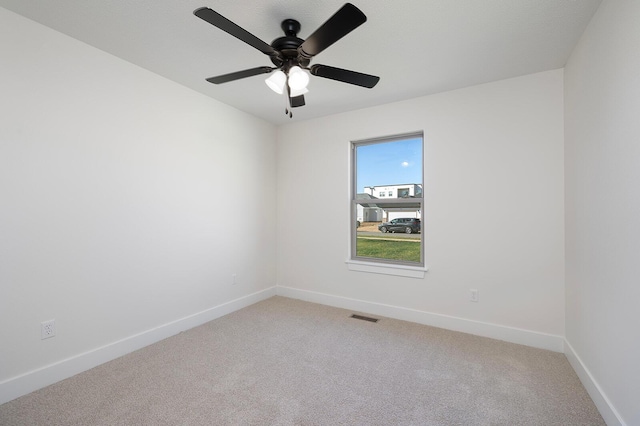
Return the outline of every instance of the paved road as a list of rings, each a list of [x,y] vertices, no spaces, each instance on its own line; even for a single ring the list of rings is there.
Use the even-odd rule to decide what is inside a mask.
[[[386,237],[394,239],[415,239],[420,240],[420,234],[393,233],[384,233],[377,231],[378,232],[362,231],[357,231],[357,235],[360,237]]]

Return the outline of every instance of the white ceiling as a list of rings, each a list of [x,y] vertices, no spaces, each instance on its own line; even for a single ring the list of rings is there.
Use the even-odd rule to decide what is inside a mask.
[[[305,106],[294,110],[293,121],[302,120],[562,67],[601,0],[351,0],[367,15],[367,22],[314,58],[313,62],[381,76],[381,80],[375,88],[369,89],[312,76]],[[284,113],[285,99],[268,89],[264,82],[265,74],[220,85],[209,84],[204,78],[255,67],[272,65],[267,56],[193,15],[194,10],[203,6],[210,7],[267,43],[283,35],[280,24],[284,18],[293,18],[300,21],[302,28],[298,36],[305,39],[344,4],[344,0],[268,0],[257,2],[222,0],[0,0],[1,6],[225,103],[276,124],[292,122]]]

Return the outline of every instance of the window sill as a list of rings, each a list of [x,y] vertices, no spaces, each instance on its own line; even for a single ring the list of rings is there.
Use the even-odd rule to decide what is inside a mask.
[[[347,266],[350,271],[364,272],[406,277],[412,278],[423,279],[429,267],[424,266],[419,266],[417,267],[405,265],[387,264],[369,262],[352,260],[347,260],[346,262]]]

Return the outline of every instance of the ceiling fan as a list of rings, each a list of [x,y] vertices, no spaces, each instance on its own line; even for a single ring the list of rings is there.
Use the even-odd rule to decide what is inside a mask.
[[[372,89],[378,82],[380,77],[320,64],[310,65],[311,59],[320,53],[366,21],[366,15],[355,6],[348,2],[305,40],[296,37],[301,27],[299,22],[293,19],[286,19],[280,24],[285,34],[268,44],[210,8],[204,7],[195,10],[194,14],[198,17],[268,55],[275,66],[261,66],[205,79],[213,84],[221,84],[261,74],[268,74],[277,69],[266,81],[267,85],[277,93],[283,94],[286,89],[289,107],[299,107],[305,105],[304,94],[308,92],[307,87],[309,76],[304,70],[308,71],[312,75]],[[292,117],[291,111],[286,109],[285,113]]]

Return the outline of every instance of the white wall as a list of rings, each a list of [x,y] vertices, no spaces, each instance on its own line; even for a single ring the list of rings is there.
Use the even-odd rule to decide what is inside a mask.
[[[639,323],[640,280],[638,276],[638,263],[640,259],[640,51],[640,2],[632,0],[604,0],[574,51],[565,69],[566,161],[566,336],[568,343],[568,356],[609,424],[640,425],[640,340]]]
[[[193,315],[202,314],[196,322],[222,311],[210,311],[224,304],[274,287],[276,283],[275,255],[276,127],[0,8],[0,281],[0,403],[78,369],[68,363],[86,366],[163,336],[157,329],[172,324],[164,334],[180,329],[173,322],[187,319],[194,325]],[[40,341],[40,322],[54,318],[57,323],[57,337]],[[43,379],[50,365],[59,366],[61,362],[69,368]],[[152,332],[153,336],[127,346],[121,342]],[[104,354],[88,362],[82,358],[95,350]],[[114,351],[105,350],[112,345],[121,345]],[[237,285],[232,284],[233,273],[237,273]]]
[[[279,129],[278,144],[278,291],[283,294],[351,307],[358,306],[419,320],[425,322],[502,338],[545,347],[561,351],[564,331],[563,90],[563,70],[556,70],[284,126]],[[425,195],[424,230],[428,271],[424,280],[349,271],[344,263],[348,256],[349,226],[349,141],[422,130],[425,136]],[[469,291],[472,287],[480,291],[480,303],[469,302]]]

